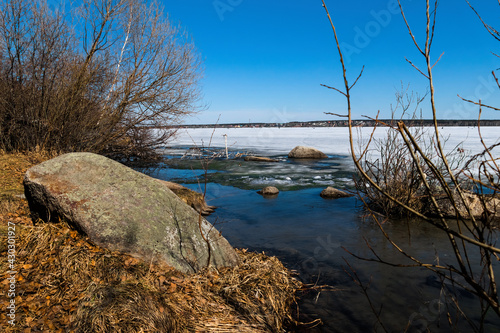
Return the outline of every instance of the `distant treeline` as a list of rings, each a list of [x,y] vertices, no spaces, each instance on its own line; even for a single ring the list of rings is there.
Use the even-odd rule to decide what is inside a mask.
[[[265,127],[347,127],[349,123],[345,120],[327,120],[322,121],[296,121],[284,123],[241,123],[217,124],[182,125],[181,128],[212,128],[216,127],[231,128]],[[438,125],[443,127],[446,126],[462,126],[473,127],[478,125],[478,119],[464,120],[451,120],[438,120]],[[416,119],[414,120],[403,120],[407,126],[433,126],[434,124],[433,119]],[[376,124],[374,120],[353,120],[353,126],[361,126],[372,127]],[[481,126],[500,126],[500,120],[481,120]],[[398,120],[385,119],[381,119],[378,121],[387,124],[396,124]]]

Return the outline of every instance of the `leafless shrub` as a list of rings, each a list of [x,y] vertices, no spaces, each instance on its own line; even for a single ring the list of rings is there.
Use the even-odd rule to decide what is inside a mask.
[[[386,136],[380,139],[371,138],[371,143],[367,146],[360,145],[360,164],[368,176],[372,179],[387,193],[414,210],[420,212],[428,211],[428,207],[432,205],[429,200],[428,190],[424,185],[423,179],[427,180],[432,195],[439,196],[443,194],[443,190],[439,181],[434,175],[432,170],[422,158],[414,160],[409,149],[396,129],[396,123],[404,118],[410,110],[411,116],[408,126],[412,136],[422,148],[424,153],[433,162],[440,174],[447,175],[447,170],[436,152],[436,142],[430,134],[431,130],[419,122],[418,109],[424,99],[413,93],[408,93],[408,87],[402,87],[401,91],[396,93],[396,105],[392,113],[391,123],[380,125],[386,127]],[[376,188],[370,185],[363,176],[355,179],[355,187],[364,198],[365,203],[373,210],[387,216],[396,217],[411,216],[412,214],[389,198]],[[453,172],[458,173],[464,165],[466,157],[460,146],[454,147],[446,153],[446,157],[450,164]],[[418,168],[422,169],[424,178],[418,173]],[[402,114],[397,120],[395,115],[398,111]],[[450,182],[450,175],[444,177]],[[447,142],[447,138],[442,138],[443,142]],[[462,180],[461,185],[466,186]]]
[[[153,149],[173,134],[172,126],[184,116],[199,109],[200,93],[197,84],[202,72],[201,62],[192,42],[183,30],[166,19],[158,3],[153,0],[147,3],[140,0],[85,0],[77,7],[72,21],[61,11],[51,11],[46,3],[23,0],[1,0],[0,9],[0,148],[6,150],[30,150],[36,147],[49,150],[66,151],[90,151],[123,156],[151,154]]]
[[[375,147],[379,152],[390,150],[395,146],[403,149],[402,163],[383,160],[374,165],[364,163],[373,137],[359,155],[354,148],[353,129],[351,117],[351,91],[360,78],[363,71],[358,75],[353,84],[349,83],[344,59],[335,27],[324,1],[322,0],[333,30],[343,72],[344,85],[342,89],[329,87],[346,97],[352,158],[362,181],[369,185],[372,196],[383,197],[389,207],[389,211],[397,207],[396,212],[404,212],[419,218],[434,227],[437,232],[445,232],[454,255],[454,261],[442,264],[439,260],[429,263],[425,262],[414,256],[386,232],[380,220],[374,215],[374,221],[393,248],[413,263],[407,264],[389,262],[383,258],[367,243],[373,258],[358,258],[398,267],[419,267],[427,269],[435,273],[443,283],[455,289],[467,291],[479,299],[479,320],[475,322],[462,310],[460,301],[453,292],[446,295],[450,298],[445,309],[450,320],[450,325],[454,325],[450,311],[464,318],[473,331],[485,332],[485,319],[491,312],[500,317],[500,304],[494,267],[497,263],[500,250],[497,246],[497,235],[492,221],[498,214],[498,205],[494,200],[498,195],[499,163],[493,152],[500,142],[488,147],[481,138],[484,149],[483,153],[472,157],[460,173],[453,169],[453,162],[445,152],[443,139],[440,135],[435,100],[433,69],[439,60],[432,59],[431,52],[434,36],[439,1],[426,0],[426,10],[425,41],[421,45],[417,40],[406,18],[402,3],[398,0],[402,16],[413,43],[425,61],[425,69],[421,69],[412,61],[407,59],[408,63],[427,79],[429,86],[429,99],[433,117],[433,132],[423,137],[413,131],[401,120],[394,124],[384,124],[378,120],[378,126],[388,126],[388,130],[393,132],[383,144]],[[396,178],[393,182],[404,181],[404,177],[410,177],[410,188],[406,191],[394,191],[385,183],[384,172]],[[430,209],[422,210],[409,199],[414,196],[424,196]],[[466,101],[479,107],[479,126],[482,109],[487,108],[500,111],[498,108],[486,105],[479,101]],[[442,203],[443,198],[449,207],[453,219],[449,219]],[[489,33],[497,38],[497,31],[483,22]],[[470,260],[473,253],[479,253],[481,260],[477,261]],[[479,202],[482,206],[477,214],[474,202]],[[470,188],[478,190],[479,194],[468,192]],[[497,83],[495,72],[491,72]],[[483,190],[491,192],[486,196]]]

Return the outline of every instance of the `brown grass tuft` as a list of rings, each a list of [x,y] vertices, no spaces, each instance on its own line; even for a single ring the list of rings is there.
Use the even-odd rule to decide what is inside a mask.
[[[111,332],[121,333],[142,332],[146,331],[155,332],[173,332],[178,331],[178,315],[174,313],[166,302],[164,297],[156,291],[150,290],[145,286],[139,283],[123,283],[115,285],[95,285],[91,287],[86,291],[85,296],[80,302],[78,310],[75,317],[75,329],[79,332],[100,332],[104,333]]]

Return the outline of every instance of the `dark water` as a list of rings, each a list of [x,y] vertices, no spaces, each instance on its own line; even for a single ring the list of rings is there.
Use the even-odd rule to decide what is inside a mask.
[[[274,156],[280,163],[245,162],[241,160],[215,159],[207,167],[206,197],[209,204],[218,207],[215,214],[207,217],[235,247],[265,252],[270,255],[276,255],[306,283],[332,286],[335,290],[309,291],[301,296],[299,309],[302,321],[322,320],[322,325],[304,330],[310,332],[383,332],[373,311],[380,313],[380,321],[389,332],[403,332],[407,327],[409,332],[430,332],[473,331],[465,321],[459,321],[454,331],[448,327],[446,314],[447,300],[444,296],[445,292],[454,288],[448,283],[442,284],[432,272],[419,268],[400,268],[357,259],[347,251],[365,258],[373,258],[372,248],[382,260],[398,264],[410,262],[395,250],[372,220],[366,217],[361,204],[355,197],[327,201],[319,196],[321,190],[327,186],[352,190],[352,165],[346,156],[331,156],[326,160],[314,162],[293,162],[282,156]],[[383,226],[387,233],[402,247],[420,260],[430,263],[454,263],[446,236],[425,224],[417,221],[386,221]],[[168,150],[169,158],[165,165],[153,172],[153,176],[182,183],[191,189],[203,190],[205,173],[199,161],[188,158],[181,159],[186,149]],[[462,310],[468,313],[474,323],[480,322],[475,309],[478,305],[474,298],[465,291],[458,289],[456,293],[463,306]],[[276,186],[281,192],[276,198],[264,198],[255,191],[269,185]],[[492,314],[487,320],[487,332],[500,332],[499,320]],[[357,278],[367,289],[367,296],[355,281]],[[479,261],[479,254],[475,252],[470,259]]]

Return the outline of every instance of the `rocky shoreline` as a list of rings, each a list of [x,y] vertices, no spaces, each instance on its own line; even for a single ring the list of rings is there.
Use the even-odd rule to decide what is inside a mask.
[[[1,179],[2,185],[15,182],[13,191],[0,193],[0,237],[4,239],[7,222],[16,223],[18,234],[16,263],[19,267],[18,292],[23,295],[17,299],[17,313],[15,328],[6,326],[5,314],[0,315],[2,330],[30,332],[42,330],[75,332],[84,327],[87,332],[107,332],[121,328],[128,332],[145,331],[163,332],[190,331],[219,332],[227,329],[244,332],[259,332],[282,331],[285,325],[294,325],[291,306],[295,301],[295,291],[302,286],[277,258],[236,249],[238,264],[233,267],[203,269],[193,274],[184,273],[160,262],[155,263],[118,251],[99,246],[87,236],[67,223],[42,223],[31,220],[26,198],[20,198],[17,194],[22,191],[21,180],[27,168],[47,158],[42,158],[35,162],[22,155],[12,156],[4,154],[0,158],[11,172]],[[6,262],[2,261],[0,280],[6,279]],[[192,204],[204,208],[197,197]],[[159,182],[153,181],[158,186],[168,187]],[[255,290],[260,290],[259,296],[255,299]],[[6,248],[1,248],[2,255],[6,255]],[[22,167],[13,166],[21,160]],[[135,317],[142,317],[142,321],[134,321]],[[185,202],[193,199],[191,193]],[[192,209],[194,215],[200,214]]]

